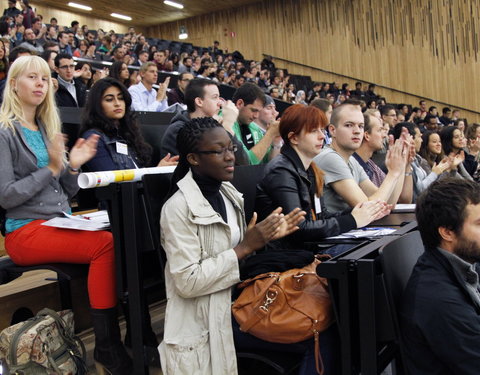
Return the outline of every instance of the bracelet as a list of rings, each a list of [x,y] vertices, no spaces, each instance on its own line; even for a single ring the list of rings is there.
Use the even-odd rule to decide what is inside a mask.
[[[76,173],[79,173],[80,169],[81,168],[74,168],[69,164],[68,163],[68,167],[67,167],[69,171]]]
[[[413,172],[407,172],[406,171],[405,176],[412,176]]]

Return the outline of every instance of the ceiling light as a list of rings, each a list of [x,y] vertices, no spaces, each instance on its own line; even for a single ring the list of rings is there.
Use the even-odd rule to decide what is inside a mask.
[[[116,13],[111,13],[111,16],[117,18],[129,21],[130,21],[133,19],[129,16],[128,16]]]
[[[84,10],[88,11],[92,11],[92,7],[80,4],[74,2],[70,2],[69,1],[68,6]]]
[[[164,4],[174,7],[175,7],[179,9],[183,9],[185,7],[181,4],[173,1],[168,0],[164,0]]]

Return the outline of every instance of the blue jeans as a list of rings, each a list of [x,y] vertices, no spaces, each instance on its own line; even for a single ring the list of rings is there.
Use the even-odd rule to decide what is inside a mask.
[[[313,338],[298,343],[290,344],[271,343],[260,339],[247,333],[240,331],[238,323],[232,315],[232,323],[235,346],[238,351],[245,350],[252,351],[259,350],[304,354],[298,375],[318,375],[316,369],[314,351],[315,347]],[[321,355],[325,371],[323,375],[334,375],[340,373],[339,337],[336,325],[335,323],[325,331],[320,334],[319,338]]]

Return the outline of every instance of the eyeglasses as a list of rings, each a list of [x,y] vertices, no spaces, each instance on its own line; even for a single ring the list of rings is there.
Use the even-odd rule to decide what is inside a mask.
[[[222,156],[226,156],[227,152],[234,153],[238,150],[238,146],[236,145],[231,145],[233,146],[225,147],[224,147],[220,150],[214,150],[198,151],[194,152],[198,154],[215,155],[219,157]]]
[[[69,65],[67,65],[59,66],[59,69],[63,69],[67,70],[68,69],[72,69],[72,71],[75,67],[75,65],[73,64]]]

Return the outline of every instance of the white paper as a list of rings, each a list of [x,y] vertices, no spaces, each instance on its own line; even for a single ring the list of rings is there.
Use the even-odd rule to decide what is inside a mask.
[[[343,239],[360,238],[364,238],[377,237],[389,235],[396,231],[398,229],[390,228],[382,228],[374,227],[370,228],[366,227],[368,228],[356,229],[352,230],[348,232],[340,234],[341,235],[326,238],[327,240],[332,239]]]
[[[82,219],[73,219],[65,217],[57,217],[44,222],[42,225],[59,228],[70,229],[74,230],[97,231],[104,230],[108,228],[110,224]]]
[[[165,166],[163,167],[158,167],[135,169],[123,170],[81,173],[78,177],[78,184],[80,188],[85,189],[104,186],[117,182],[138,181],[146,174],[154,174],[171,173],[175,170],[176,166]]]
[[[396,204],[393,210],[392,211],[393,213],[410,212],[415,212],[416,204]]]

